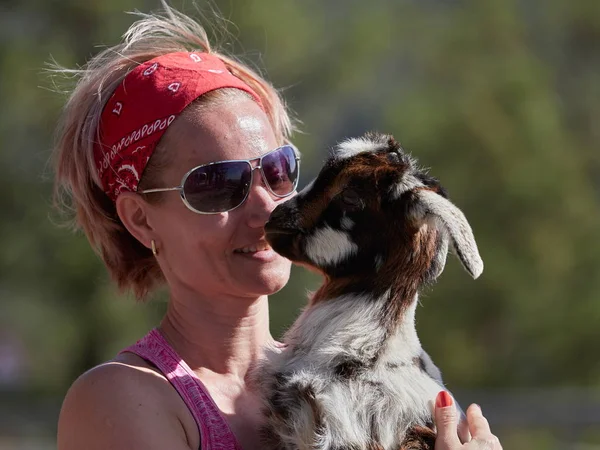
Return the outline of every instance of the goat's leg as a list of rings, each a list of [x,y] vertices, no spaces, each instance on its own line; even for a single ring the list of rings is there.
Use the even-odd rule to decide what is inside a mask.
[[[422,426],[414,426],[408,429],[404,440],[400,446],[399,450],[434,450],[436,434],[432,429]]]

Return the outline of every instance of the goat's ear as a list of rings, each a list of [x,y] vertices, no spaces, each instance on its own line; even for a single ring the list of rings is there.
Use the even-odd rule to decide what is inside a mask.
[[[435,245],[435,255],[430,267],[425,276],[425,279],[429,281],[437,279],[440,276],[444,269],[447,257],[449,242],[448,232],[446,231],[445,227],[441,227],[437,227],[437,233]]]
[[[449,234],[453,244],[455,251],[463,266],[470,274],[473,278],[477,278],[483,271],[483,262],[479,254],[473,233],[463,213],[453,204],[448,200],[440,195],[430,190],[424,189],[420,189],[415,194],[418,199],[418,208],[426,215],[430,214],[434,216],[442,223]]]

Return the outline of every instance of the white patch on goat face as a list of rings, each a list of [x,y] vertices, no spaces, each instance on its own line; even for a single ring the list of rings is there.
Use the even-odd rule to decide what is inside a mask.
[[[347,233],[326,226],[313,233],[315,234],[307,239],[306,250],[307,256],[314,262],[322,266],[330,266],[338,263],[357,252],[358,247],[355,243],[351,241]]]
[[[424,187],[423,183],[413,175],[409,174],[405,174],[400,182],[396,183],[390,187],[390,193],[392,200],[399,199],[401,195],[418,187]]]
[[[350,218],[345,215],[344,215],[341,220],[341,226],[343,230],[350,231],[353,227],[356,224]]]
[[[352,138],[340,143],[335,150],[335,157],[338,159],[346,159],[363,152],[372,152],[384,149],[386,145],[386,141],[378,141],[361,138]]]

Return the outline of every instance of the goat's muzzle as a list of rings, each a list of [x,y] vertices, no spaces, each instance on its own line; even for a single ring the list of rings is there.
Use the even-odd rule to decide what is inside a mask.
[[[301,234],[295,210],[287,202],[277,206],[272,212],[269,219],[264,227],[266,240],[275,251],[285,257],[291,260],[298,260],[299,256],[298,251],[298,240]]]

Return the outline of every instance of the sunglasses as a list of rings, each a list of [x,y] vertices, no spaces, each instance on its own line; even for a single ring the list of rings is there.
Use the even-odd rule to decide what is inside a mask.
[[[184,175],[180,187],[148,189],[137,192],[143,194],[171,191],[179,191],[184,204],[191,210],[200,214],[213,214],[231,211],[243,204],[247,198],[252,184],[254,169],[259,169],[266,186],[273,195],[281,198],[291,195],[297,187],[299,175],[300,158],[292,145],[284,145],[259,157],[247,160],[231,160],[214,162],[193,168]],[[258,161],[258,165],[252,166],[253,161]]]

